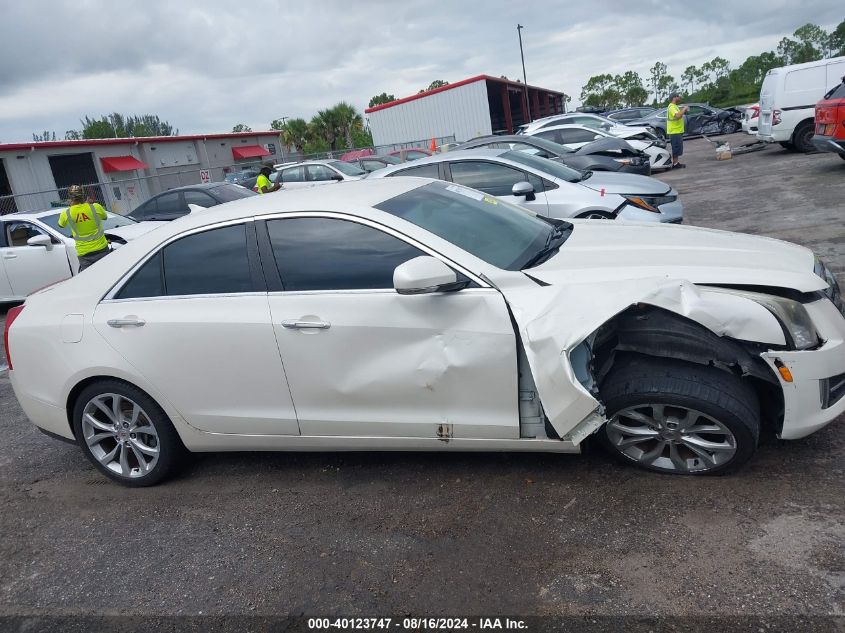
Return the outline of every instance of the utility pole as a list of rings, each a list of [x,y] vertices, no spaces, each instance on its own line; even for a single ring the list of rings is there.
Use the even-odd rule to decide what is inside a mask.
[[[285,144],[280,130],[279,138],[281,154],[282,158],[282,163],[286,162],[285,159]],[[279,117],[282,122],[282,127],[284,127],[286,120],[290,117],[284,116]]]
[[[522,38],[521,35],[521,31],[524,27],[518,23],[517,28],[518,33],[523,73],[523,77],[526,105],[526,110],[528,117],[528,122],[532,122],[530,107],[530,103],[524,58]]]

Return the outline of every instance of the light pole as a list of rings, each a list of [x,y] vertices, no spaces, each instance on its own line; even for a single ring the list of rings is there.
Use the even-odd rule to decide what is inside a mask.
[[[284,140],[282,136],[282,130],[280,130],[279,140],[280,142],[280,147],[282,159],[282,163],[286,162],[285,161],[285,144]],[[286,120],[290,117],[284,116],[278,118],[282,121],[282,128],[284,128]]]
[[[531,116],[529,95],[525,67],[523,47],[521,31],[524,27],[518,23],[517,28],[518,33],[523,73],[523,79],[525,92],[526,110],[528,117],[528,123],[532,120]]]

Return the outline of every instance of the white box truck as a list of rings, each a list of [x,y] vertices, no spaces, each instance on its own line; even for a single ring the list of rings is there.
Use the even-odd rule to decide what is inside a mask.
[[[787,66],[770,70],[767,74],[761,87],[760,100],[760,110],[757,135],[761,140],[780,143],[784,147],[804,152],[814,151],[812,140],[814,132],[814,105],[832,88],[841,82],[845,71],[845,56]]]

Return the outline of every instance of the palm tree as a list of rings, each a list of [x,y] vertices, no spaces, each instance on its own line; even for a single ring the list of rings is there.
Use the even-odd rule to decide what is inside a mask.
[[[284,145],[290,147],[294,147],[295,151],[301,153],[308,139],[309,131],[308,123],[303,118],[294,118],[286,121],[283,125],[280,131],[281,140]]]
[[[314,116],[309,124],[309,128],[311,135],[317,139],[325,140],[330,146],[331,150],[337,150],[337,141],[341,134],[338,113],[332,108],[321,110]]]
[[[364,126],[362,117],[354,107],[346,102],[342,101],[335,105],[332,109],[334,111],[338,127],[339,135],[343,136],[345,140],[347,148],[352,148],[354,144],[353,137],[353,131],[362,131]]]

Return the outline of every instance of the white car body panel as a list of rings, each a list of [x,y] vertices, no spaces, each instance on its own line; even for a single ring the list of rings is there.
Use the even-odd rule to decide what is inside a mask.
[[[837,57],[772,69],[768,72],[761,86],[757,137],[768,142],[791,142],[794,130],[803,121],[814,120],[816,103],[821,100],[826,92],[840,83],[845,71],[845,57]],[[779,110],[780,124],[773,124],[775,110]]]
[[[284,164],[275,166],[276,171],[271,179],[275,182],[281,177],[283,189],[300,189],[325,185],[336,184],[340,182],[361,180],[364,176],[359,176],[347,175],[335,168],[332,163],[341,161],[333,160],[310,160],[291,164]],[[322,166],[342,177],[342,180],[319,180],[297,181],[289,182],[284,179],[284,173],[290,169],[305,168],[312,165]]]
[[[109,375],[130,381],[146,391],[164,408],[190,450],[527,450],[572,452],[585,435],[605,421],[599,401],[579,382],[572,354],[598,327],[629,306],[640,303],[654,305],[699,322],[717,334],[777,346],[784,344],[783,332],[772,314],[754,300],[701,284],[778,285],[804,292],[821,291],[826,283],[813,273],[813,255],[809,250],[775,240],[680,226],[573,221],[574,231],[557,256],[530,270],[530,275],[496,268],[447,241],[372,205],[435,181],[413,178],[388,178],[238,201],[169,224],[130,243],[113,254],[112,266],[90,268],[85,275],[32,295],[10,330],[11,382],[25,413],[41,428],[71,438],[65,407],[72,388],[87,377]],[[308,304],[303,292],[289,301],[286,293],[244,297],[257,324],[248,336],[275,332],[293,398],[304,393],[308,422],[315,432],[349,431],[337,436],[291,435],[240,432],[225,393],[209,394],[223,378],[209,377],[224,354],[234,354],[227,370],[244,372],[235,385],[268,370],[270,385],[279,381],[273,341],[257,363],[249,357],[258,339],[245,340],[251,350],[235,351],[225,344],[232,324],[216,324],[221,315],[206,317],[213,335],[224,337],[220,352],[203,351],[199,359],[181,362],[201,375],[186,378],[152,358],[162,349],[139,346],[131,353],[126,340],[142,331],[155,333],[155,318],[140,328],[101,332],[103,319],[154,314],[142,301],[101,303],[102,296],[159,245],[186,232],[219,224],[317,209],[388,227],[476,281],[482,289],[413,297],[371,292],[374,305],[365,311],[339,293],[327,293]],[[768,353],[804,373],[790,389],[782,437],[799,437],[825,425],[845,410],[845,399],[826,410],[820,408],[818,378],[845,372],[845,320],[826,298],[808,306],[825,343],[819,350]],[[545,413],[563,441],[518,439],[515,334],[506,327],[503,301],[512,313]],[[278,330],[279,320],[322,318],[331,312],[345,350],[331,349],[343,366],[356,361],[354,376],[319,364],[329,351],[325,330],[309,333]],[[186,327],[167,333],[161,344],[175,346],[181,356],[208,343],[208,335],[198,328]],[[385,417],[391,399],[382,400],[385,389],[396,389],[401,418],[391,429]],[[174,316],[188,322],[197,319],[187,300],[172,298]],[[201,430],[188,422],[186,411],[199,420],[220,422],[225,433]],[[167,372],[180,383],[169,386],[158,372]],[[354,418],[342,407],[344,401],[352,409],[361,406]],[[318,401],[320,384],[327,391],[325,403]],[[391,326],[410,329],[406,332],[386,332]],[[241,402],[251,419],[255,408]],[[431,335],[449,324],[453,330]],[[300,353],[289,365],[287,355]]]

